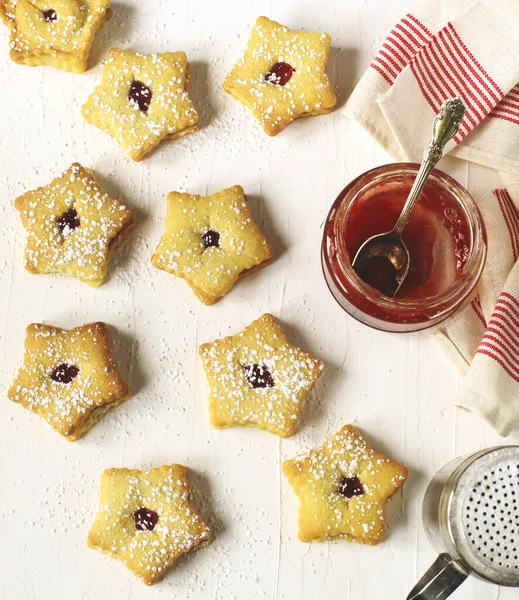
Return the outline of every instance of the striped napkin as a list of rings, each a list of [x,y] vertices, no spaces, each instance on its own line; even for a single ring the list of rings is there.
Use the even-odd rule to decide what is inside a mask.
[[[420,161],[431,134],[431,122],[446,98],[460,95],[467,109],[458,134],[445,148],[450,155],[500,170],[505,185],[476,200],[484,218],[488,236],[488,258],[478,289],[478,294],[469,305],[436,330],[434,334],[455,366],[465,375],[456,402],[458,406],[482,416],[503,437],[519,426],[519,240],[519,55],[517,49],[519,38],[519,0],[426,0],[414,12],[405,16],[392,30],[347,103],[344,113],[359,123],[397,160]]]
[[[503,171],[519,174],[519,0],[427,0],[412,14],[406,15],[391,31],[371,65],[352,94],[345,108],[345,113],[355,119],[398,160],[420,161],[425,147],[430,140],[432,120],[446,98],[459,95],[467,108],[459,133],[447,146],[445,151],[453,156]]]

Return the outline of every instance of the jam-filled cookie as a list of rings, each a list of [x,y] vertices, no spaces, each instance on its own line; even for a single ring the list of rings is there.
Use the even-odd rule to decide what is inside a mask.
[[[87,540],[88,545],[120,561],[147,585],[154,585],[181,555],[208,544],[210,540],[210,530],[190,501],[190,491],[186,467],[179,465],[170,465],[145,471],[117,468],[105,470],[101,477],[100,508]]]
[[[285,438],[295,433],[304,399],[315,385],[324,368],[322,361],[298,348],[290,345],[282,328],[271,314],[265,314],[235,335],[201,345],[199,351],[210,388],[209,405],[211,425],[216,428],[243,426],[253,426]]]
[[[336,97],[332,86],[326,73],[326,69],[330,50],[331,38],[325,33],[295,32],[280,24],[265,17],[259,17],[249,39],[245,53],[225,79],[223,86],[224,90],[250,109],[268,135],[274,136],[294,120],[301,117],[322,115],[331,112],[336,103]]]
[[[199,129],[199,118],[187,91],[189,79],[189,67],[185,52],[169,52],[147,55],[114,48],[110,51],[104,69],[101,81],[83,107],[82,113],[85,120],[112,135],[133,161],[139,161],[165,138],[175,138],[195,132]]]
[[[110,0],[0,0],[0,15],[11,31],[11,46],[10,57],[14,62],[33,66],[50,65],[62,70],[80,73],[86,70],[90,50],[95,36],[112,13],[109,8]]]
[[[155,267],[185,279],[199,299],[205,304],[213,304],[219,298],[227,294],[239,278],[259,268],[272,258],[273,251],[254,221],[243,190],[240,186],[234,186],[210,196],[205,197],[175,192],[170,193],[167,198],[166,231],[151,260]]]
[[[108,325],[98,322],[67,330],[41,324],[30,324],[27,329],[25,343],[24,362],[8,392],[8,398],[42,417],[59,433],[70,441],[78,440],[104,413],[126,400],[130,395],[129,387],[122,379],[112,358],[112,342]]]
[[[128,208],[102,191],[95,181],[94,173],[75,162],[62,176],[55,178],[49,185],[28,192],[15,200],[15,207],[18,211],[27,234],[25,254],[25,268],[32,274],[51,273],[66,273],[94,287],[102,285],[107,273],[111,255],[114,249],[125,237],[134,224],[132,214]]]
[[[282,466],[283,470],[300,501],[299,514],[299,539],[304,542],[328,540],[338,538],[370,545],[377,545],[385,537],[386,503],[405,482],[408,473],[405,467],[374,451],[362,437],[358,429],[351,425],[346,425],[320,448],[312,451],[307,457],[285,461]]]

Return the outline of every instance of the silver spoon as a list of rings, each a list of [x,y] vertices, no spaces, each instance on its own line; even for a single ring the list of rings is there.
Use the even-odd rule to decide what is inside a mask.
[[[402,233],[417,201],[431,172],[442,156],[445,145],[457,133],[466,108],[459,97],[445,101],[434,121],[432,139],[425,151],[423,159],[411,190],[399,217],[394,227],[391,231],[370,237],[360,247],[352,263],[353,268],[361,278],[387,296],[392,297],[397,293],[409,271],[410,259],[409,252],[402,238]],[[366,281],[368,273],[372,275],[376,274],[377,280]]]

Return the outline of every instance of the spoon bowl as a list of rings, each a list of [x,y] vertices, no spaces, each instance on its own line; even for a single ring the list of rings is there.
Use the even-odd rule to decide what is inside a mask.
[[[392,231],[370,237],[359,249],[353,263],[353,268],[362,280],[378,290],[386,296],[393,297],[398,291],[408,273],[410,264],[410,257],[408,249],[401,237],[396,234]]]

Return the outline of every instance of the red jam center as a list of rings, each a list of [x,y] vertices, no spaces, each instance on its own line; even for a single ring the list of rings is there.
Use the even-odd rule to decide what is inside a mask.
[[[152,92],[150,88],[146,85],[138,80],[134,80],[131,85],[130,89],[128,93],[128,99],[131,104],[138,107],[141,112],[147,113],[149,108],[150,103],[152,98]]]
[[[274,64],[270,71],[265,75],[265,81],[274,85],[285,86],[291,78],[295,70],[292,66],[287,63],[283,62],[279,62]]]
[[[465,215],[461,214],[451,198],[436,187],[429,187],[423,192],[413,211],[402,236],[410,255],[410,266],[409,271],[395,297],[403,299],[421,299],[435,296],[445,291],[460,275],[469,255],[470,235]],[[353,260],[360,246],[371,236],[390,231],[395,225],[412,185],[412,181],[404,181],[397,184],[381,185],[365,193],[351,206],[345,232],[345,240],[350,259]],[[383,285],[391,280],[390,266],[383,258],[378,264],[369,264],[365,273],[360,272],[359,276],[367,283],[383,292]]]
[[[159,515],[154,511],[145,507],[142,507],[134,512],[134,517],[136,530],[142,531],[146,530],[153,531],[159,519]]]
[[[209,230],[203,234],[202,239],[203,237],[204,246],[206,249],[210,247],[219,247],[220,234],[213,230]]]
[[[79,216],[77,212],[73,207],[64,213],[60,216],[57,223],[59,230],[62,235],[67,236],[80,226],[80,220]]]
[[[352,498],[354,496],[361,496],[365,494],[364,488],[360,480],[357,476],[352,477],[343,477],[340,484],[338,489],[339,493],[348,499]]]
[[[245,376],[249,384],[253,389],[274,387],[275,384],[272,375],[265,365],[252,364],[243,366]]]
[[[57,15],[56,11],[52,9],[48,9],[48,10],[43,11],[43,16],[45,20],[45,21],[49,22],[56,21],[57,19]]]
[[[74,378],[78,375],[79,371],[77,366],[65,363],[62,363],[53,370],[50,376],[53,381],[60,383],[67,384],[71,383]]]

